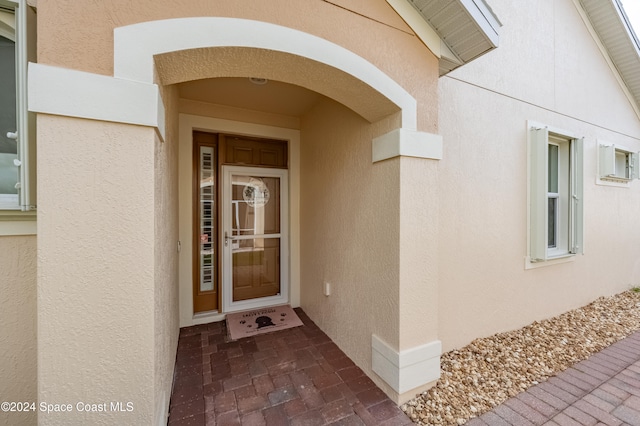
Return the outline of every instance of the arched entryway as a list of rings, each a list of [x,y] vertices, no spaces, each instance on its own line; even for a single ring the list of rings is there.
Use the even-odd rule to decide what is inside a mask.
[[[227,18],[187,18],[142,23],[115,29],[114,73],[116,77],[150,83],[155,82],[167,87],[177,85],[183,91],[208,84],[220,86],[220,81],[238,85],[241,78],[246,85],[249,78],[257,78],[297,90],[301,93],[311,93],[348,108],[370,124],[385,121],[370,132],[370,139],[398,129],[416,131],[416,101],[402,87],[373,65],[354,53],[324,39],[292,29],[262,22]],[[197,217],[187,211],[180,214],[180,238],[183,255],[181,262],[181,325],[210,320],[216,316],[198,314],[193,303],[185,300],[195,297],[186,290],[195,276],[185,272],[194,254],[187,255],[194,244],[193,221]],[[284,140],[290,145],[290,173],[292,209],[286,227],[290,228],[292,245],[295,247],[300,238],[299,223],[299,167],[299,128],[293,125],[288,127],[296,136],[286,136]],[[265,125],[260,129],[255,128],[256,123],[239,124],[244,120],[221,120],[219,115],[214,122],[198,129],[218,134],[226,131],[222,128],[236,127],[236,134],[257,137],[269,138],[280,132],[277,125]],[[291,264],[286,267],[292,272],[289,302],[299,303],[299,253],[291,253]],[[192,137],[194,128],[188,131],[180,124],[181,177],[193,175],[181,169],[189,167],[186,159],[194,156],[185,150],[193,145],[186,140]],[[181,199],[192,205],[193,197],[182,195],[187,185],[182,183]],[[171,92],[165,89],[164,108],[169,109]],[[217,239],[222,249],[225,230],[220,230]],[[171,124],[159,123],[159,133],[165,134],[163,127]],[[207,103],[218,104],[225,101],[210,99]],[[216,312],[223,312],[222,306],[216,305]],[[253,110],[251,105],[245,104],[247,110]],[[190,121],[183,116],[182,123]]]

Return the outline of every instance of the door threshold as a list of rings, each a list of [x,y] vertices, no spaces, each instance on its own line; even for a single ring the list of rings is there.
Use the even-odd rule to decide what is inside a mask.
[[[191,325],[196,325],[222,321],[226,319],[226,314],[222,313],[217,310],[213,310],[215,311],[210,311],[200,312],[193,314],[192,318]]]

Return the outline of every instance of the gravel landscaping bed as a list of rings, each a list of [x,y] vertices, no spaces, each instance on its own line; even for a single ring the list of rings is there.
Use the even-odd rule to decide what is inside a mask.
[[[567,368],[632,333],[640,328],[640,293],[628,291],[611,297],[603,297],[588,305],[547,320],[535,322],[521,329],[474,340],[463,348],[445,353],[441,358],[441,377],[435,386],[400,407],[414,422],[423,425],[462,425],[470,418],[479,416],[513,396]]]

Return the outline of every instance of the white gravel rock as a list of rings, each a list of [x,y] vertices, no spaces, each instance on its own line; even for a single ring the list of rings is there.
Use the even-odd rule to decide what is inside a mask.
[[[423,425],[459,425],[490,410],[510,398],[627,336],[640,328],[640,293],[628,291],[608,298],[603,297],[588,305],[547,320],[533,323],[521,329],[474,340],[463,348],[445,353],[441,357],[441,377],[435,386],[400,407],[415,423]]]

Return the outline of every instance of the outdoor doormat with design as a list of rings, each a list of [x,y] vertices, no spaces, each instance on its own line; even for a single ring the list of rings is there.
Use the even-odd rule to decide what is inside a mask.
[[[227,328],[230,338],[233,340],[286,329],[304,325],[292,308],[288,305],[283,305],[230,314],[226,315]]]

